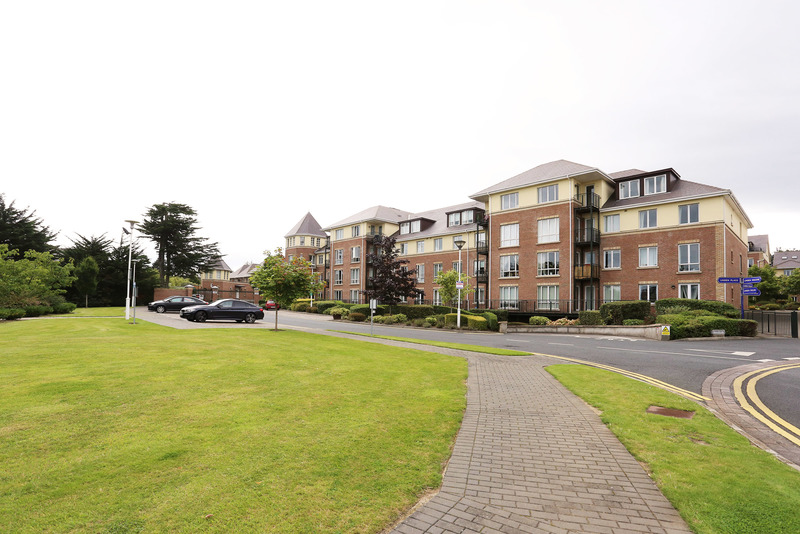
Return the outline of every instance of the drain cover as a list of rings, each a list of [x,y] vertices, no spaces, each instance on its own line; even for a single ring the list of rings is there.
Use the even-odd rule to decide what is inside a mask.
[[[672,417],[679,418],[688,419],[692,419],[695,412],[676,409],[665,408],[658,406],[651,406],[645,411],[648,413]]]

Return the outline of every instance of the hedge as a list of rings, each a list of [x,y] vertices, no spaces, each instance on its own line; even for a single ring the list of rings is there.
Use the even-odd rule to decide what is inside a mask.
[[[532,325],[542,326],[547,325],[551,322],[550,321],[547,317],[539,316],[533,316],[529,318],[529,324]]]
[[[349,315],[348,316],[348,320],[357,322],[361,322],[365,321],[366,317],[363,313],[355,312],[351,311]]]
[[[371,314],[371,310],[369,304],[355,304],[350,309],[351,313],[359,313],[363,314],[368,318]],[[386,305],[378,305],[375,312],[375,315],[384,315],[389,313],[389,307]]]
[[[340,302],[332,301],[317,301],[316,306],[320,313],[325,313],[325,311],[329,309],[337,306],[343,303]]]
[[[20,318],[25,317],[26,313],[24,309],[16,308],[0,308],[0,320],[15,320]]]
[[[651,314],[651,305],[649,301],[639,300],[637,301],[625,301],[611,302],[602,304],[599,310],[606,325],[607,324],[622,325],[625,319],[639,319],[647,322]]]
[[[494,314],[498,321],[508,321],[509,310],[503,309],[471,309],[470,311],[471,313],[480,315],[486,312],[490,312],[490,313]]]
[[[467,320],[468,328],[472,330],[488,330],[488,322],[483,316],[468,315]]]
[[[731,318],[739,318],[740,312],[732,304],[724,302],[708,300],[669,298],[658,300],[655,305],[657,314],[663,314],[665,308],[677,306],[683,306],[693,310],[704,310],[712,312],[716,314]]]
[[[405,315],[411,319],[421,319],[430,316],[435,315],[435,311],[433,306],[427,305],[403,304],[392,305],[392,310]]]
[[[76,304],[69,302],[59,303],[53,304],[53,313],[58,314],[66,314],[71,313],[77,308]]]
[[[604,321],[602,315],[599,311],[579,311],[579,324],[584,325],[600,325],[604,324]]]
[[[686,314],[667,314],[657,316],[656,322],[671,325],[671,339],[676,339],[702,337],[711,337],[711,330],[724,330],[727,336],[736,336],[755,337],[757,333],[757,322],[755,321],[716,316],[694,316]]]
[[[53,313],[53,308],[49,306],[39,305],[33,305],[24,307],[25,317],[36,317]]]
[[[486,311],[480,314],[486,320],[488,325],[488,329],[494,331],[499,331],[499,324],[497,316],[491,312]]]

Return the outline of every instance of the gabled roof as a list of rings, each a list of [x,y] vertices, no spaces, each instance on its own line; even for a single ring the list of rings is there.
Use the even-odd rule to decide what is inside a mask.
[[[320,225],[309,212],[283,237],[288,237],[300,235],[307,235],[311,236],[328,237],[322,229]]]
[[[800,268],[800,251],[796,250],[789,250],[785,251],[776,251],[773,255],[773,267],[777,270]]]
[[[595,167],[591,167],[561,159],[540,165],[506,180],[493,185],[470,196],[470,198],[477,200],[485,200],[488,195],[504,191],[550,181],[571,176],[589,173],[596,172],[604,176],[611,182],[611,178]]]
[[[252,273],[259,265],[254,263],[246,263],[230,275],[230,279],[243,278],[249,278]]]
[[[397,236],[397,242],[413,241],[439,235],[457,234],[475,230],[477,226],[476,222],[468,224],[451,227],[447,227],[448,219],[447,214],[452,212],[466,210],[472,208],[484,210],[484,202],[473,201],[467,203],[431,210],[410,215],[408,220],[423,219],[427,219],[433,221],[432,225],[422,231]]]
[[[647,172],[642,170],[636,169],[630,169],[628,170],[620,171],[608,174],[612,179],[617,180],[623,178],[644,174]]]
[[[723,194],[730,194],[730,190],[720,188],[686,180],[676,180],[672,185],[672,189],[667,192],[615,200],[611,199],[604,204],[602,209],[616,209],[633,205],[657,203],[707,196],[715,196]]]
[[[231,271],[231,269],[225,261],[221,258],[220,258],[212,265],[210,270]]]
[[[399,225],[399,223],[407,219],[411,213],[394,208],[377,205],[369,208],[335,223],[323,229],[327,231],[335,228],[357,224],[362,222],[375,221],[386,222]]]
[[[761,251],[769,254],[769,237],[766,233],[762,235],[756,235],[748,236],[748,240],[753,246],[753,251]]]

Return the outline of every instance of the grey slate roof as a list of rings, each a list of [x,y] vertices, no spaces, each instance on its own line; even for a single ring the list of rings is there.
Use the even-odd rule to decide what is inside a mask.
[[[630,169],[628,170],[620,171],[608,174],[612,179],[617,180],[631,176],[639,175],[641,174],[645,174],[647,171],[636,169]]]
[[[327,237],[327,234],[322,229],[320,225],[309,212],[283,237],[288,237],[300,235],[307,235],[312,236]]]
[[[765,252],[769,254],[769,237],[766,233],[762,235],[756,235],[748,236],[748,241],[753,244],[754,251],[761,251]]]
[[[477,223],[475,222],[468,224],[451,227],[447,227],[447,213],[465,210],[472,208],[484,209],[484,203],[477,201],[470,202],[413,214],[408,217],[408,220],[413,220],[421,218],[434,221],[432,225],[423,231],[397,236],[397,242],[408,242],[423,239],[434,236],[445,235],[455,235],[475,230]]]
[[[408,216],[412,213],[390,207],[378,206],[371,207],[328,226],[322,230],[330,230],[335,228],[357,224],[362,222],[371,221],[390,222],[388,223],[398,224],[403,221],[408,220]]]
[[[597,172],[605,175],[603,172],[596,168],[568,161],[563,159],[540,165],[513,177],[493,185],[470,196],[470,198],[480,200],[491,194],[520,187],[528,186],[528,185],[550,181],[571,175],[582,174],[590,172]]]
[[[673,201],[678,201],[682,199],[688,199],[706,196],[713,196],[723,194],[730,194],[729,190],[685,180],[676,180],[672,186],[672,190],[667,192],[617,200],[611,199],[607,201],[601,209],[605,210],[616,209],[633,206]]]
[[[231,280],[244,278],[248,280],[252,272],[260,265],[253,263],[246,263],[230,275]]]
[[[221,258],[219,258],[213,265],[210,270],[231,271],[231,269],[225,261]]]
[[[793,269],[800,268],[800,251],[796,250],[788,250],[786,251],[776,251],[773,256],[773,266],[776,270]]]

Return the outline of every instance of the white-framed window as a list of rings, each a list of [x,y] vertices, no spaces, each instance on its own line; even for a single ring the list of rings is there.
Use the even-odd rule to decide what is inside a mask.
[[[542,219],[537,221],[537,227],[538,243],[543,243],[558,242],[560,238],[559,235],[559,228],[560,226],[558,217]]]
[[[334,283],[335,285],[339,285],[343,284],[343,270],[339,269],[335,269],[337,270],[334,270]]]
[[[500,286],[500,309],[517,309],[519,306],[518,299],[518,286]]]
[[[323,265],[324,261],[324,255],[322,254],[318,255],[317,256],[317,264],[319,265]]]
[[[604,250],[604,262],[603,267],[606,269],[617,269],[621,268],[621,253],[620,249],[614,249],[612,250]]]
[[[653,208],[655,209],[650,209],[639,211],[639,229],[651,228],[655,228],[657,225],[657,209]]]
[[[417,283],[424,283],[425,281],[425,264],[417,264],[416,267],[416,279]]]
[[[305,244],[305,236],[301,236],[299,239],[299,244],[300,246],[304,246]]]
[[[425,242],[423,241],[417,241],[416,244],[416,250],[418,254],[420,253],[424,253],[424,248]]]
[[[518,264],[519,254],[513,254],[511,255],[506,255],[500,256],[500,278],[519,277],[519,262]]]
[[[351,284],[359,284],[360,282],[360,268],[353,268],[349,271],[351,271]]]
[[[441,263],[434,263],[433,266],[433,271],[434,279],[440,275],[443,271],[443,264]]]
[[[538,187],[537,190],[538,203],[543,203],[552,202],[558,200],[558,184],[554,184],[546,186]]]
[[[654,267],[658,265],[658,246],[652,246],[648,247],[639,247],[639,267]]]
[[[443,239],[441,238],[437,238],[435,239],[434,240],[434,251],[442,251],[443,249]]]
[[[537,309],[552,310],[559,310],[559,285],[543,285],[537,287],[537,300],[536,307]]]
[[[338,229],[336,230],[335,231],[335,239],[338,240],[342,240],[343,238],[343,234],[344,230],[342,229]]]
[[[462,212],[461,213],[461,224],[469,224],[474,222],[474,211],[472,210],[466,210]]]
[[[614,215],[610,215],[604,216],[604,232],[609,233],[616,232],[620,232],[620,217],[619,213]]]
[[[621,285],[617,284],[604,285],[604,292],[603,296],[604,302],[615,302],[621,300]]]
[[[411,221],[411,233],[418,232],[420,231],[421,220],[414,220],[416,221]]]
[[[442,304],[439,289],[434,288],[436,289],[433,289],[433,304],[436,305],[440,305]]]
[[[692,271],[700,271],[699,249],[700,245],[699,243],[691,243],[687,244],[679,244],[679,272]]]
[[[452,239],[452,250],[457,250],[458,248],[456,244],[456,241],[463,241],[463,237],[460,235],[456,236],[453,236]]]
[[[679,206],[679,224],[688,224],[695,223],[699,222],[699,203],[693,203]]]
[[[403,235],[410,233],[410,223],[408,222],[404,222],[400,224],[400,234]]]
[[[679,284],[679,298],[692,299],[700,299],[700,285],[697,283],[690,283],[688,284]]]
[[[793,273],[794,269],[783,269],[783,272],[784,276],[791,276]]]
[[[342,299],[342,290],[334,290],[333,292],[333,296],[334,300],[341,301]]]
[[[485,302],[485,288],[483,287],[479,287],[475,289],[475,295],[476,303],[482,306]]]
[[[644,194],[647,195],[666,192],[666,185],[667,181],[666,179],[666,175],[660,175],[652,177],[648,177],[644,179]]]
[[[473,263],[473,275],[482,275],[486,274],[486,259],[476,259]]]
[[[361,246],[354,246],[356,247],[351,247],[351,262],[360,262],[361,256]]]
[[[500,247],[509,246],[519,246],[519,223],[500,225],[501,242],[500,243]]]
[[[619,183],[619,193],[620,199],[632,198],[640,196],[639,187],[640,183],[638,179],[636,180],[631,180]]]
[[[475,242],[476,248],[479,247],[486,247],[487,245],[486,236],[486,232],[482,231],[480,232],[476,232],[475,237]]]
[[[334,259],[335,257],[334,263],[337,265],[343,264],[343,257],[344,249],[335,249],[334,252]]]
[[[408,253],[408,243],[401,243],[400,246],[400,255],[407,255]]]
[[[512,209],[518,207],[519,203],[519,193],[518,192],[501,195],[501,210],[505,210]]]
[[[639,284],[639,300],[646,300],[652,302],[658,301],[658,288],[657,284]]]
[[[462,268],[463,270],[462,263],[458,261],[454,261],[453,263],[452,261],[452,270],[457,271],[455,272],[463,273]]]
[[[354,237],[358,237],[360,234],[360,225],[355,225],[351,227],[351,236]]]
[[[350,302],[353,303],[358,303],[360,300],[360,291],[358,290],[350,290]]]
[[[457,213],[452,213],[448,215],[448,226],[457,226],[462,224],[461,221],[461,212],[455,212]]]
[[[748,258],[748,268],[752,267],[755,263],[755,260],[752,258]]]
[[[560,270],[559,259],[559,251],[552,251],[550,252],[541,252],[537,254],[537,275],[541,276],[558,275]]]

